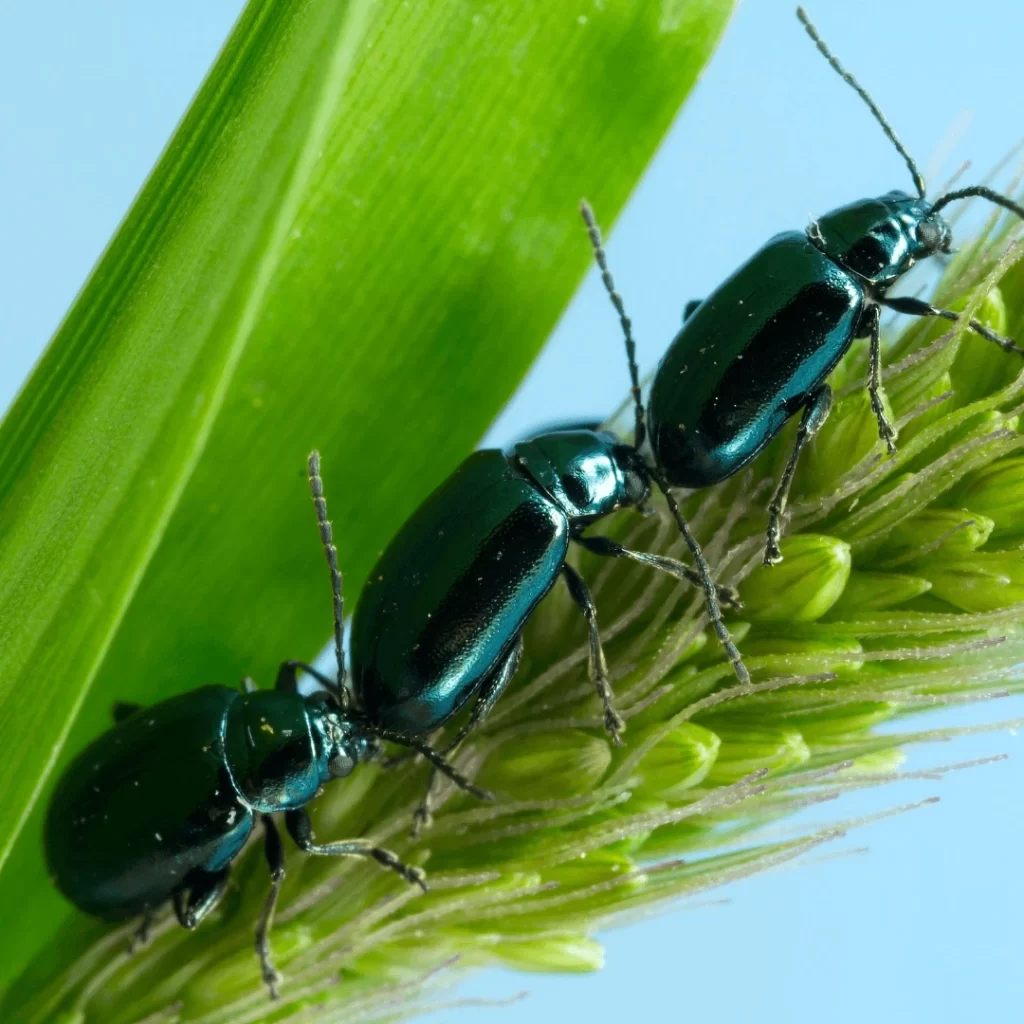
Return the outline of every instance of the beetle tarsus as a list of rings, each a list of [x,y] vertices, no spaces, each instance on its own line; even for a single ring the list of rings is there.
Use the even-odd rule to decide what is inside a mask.
[[[151,911],[145,914],[133,934],[128,947],[128,955],[133,955],[148,944],[150,937],[150,931],[154,916]]]
[[[410,837],[415,840],[419,838],[423,830],[428,829],[432,826],[434,820],[431,807],[431,790],[429,787],[416,810],[413,817],[413,821],[410,831]]]
[[[770,567],[780,563],[783,559],[779,545],[780,532],[776,523],[770,523],[768,530],[768,535],[763,557],[762,565],[765,567]]]
[[[262,979],[268,989],[270,1000],[277,1001],[280,997],[278,989],[278,985],[281,980],[281,974],[268,962],[261,962],[261,969]]]
[[[604,717],[604,726],[609,735],[614,746],[624,746],[624,741],[621,734],[626,728],[626,724],[623,718],[611,705],[605,706]]]

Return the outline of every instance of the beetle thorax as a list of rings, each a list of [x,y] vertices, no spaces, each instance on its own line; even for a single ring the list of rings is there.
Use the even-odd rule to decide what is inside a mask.
[[[620,508],[639,504],[648,496],[650,484],[646,468],[637,451],[609,432],[581,430],[545,433],[515,446],[513,462],[535,482],[565,513],[573,527],[578,529]]]
[[[808,233],[809,240],[826,255],[864,281],[883,291],[920,261],[942,251],[949,251],[951,231],[945,220],[934,212],[926,200],[895,191],[877,198],[862,200],[829,212],[813,223]]]

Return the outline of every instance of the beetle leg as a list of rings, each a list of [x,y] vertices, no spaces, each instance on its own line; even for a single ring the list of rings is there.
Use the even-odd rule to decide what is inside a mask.
[[[392,730],[375,726],[373,730],[380,739],[406,746],[424,757],[460,788],[481,800],[494,801],[493,794],[477,786],[459,771],[442,755],[427,744],[416,737]]]
[[[114,722],[119,723],[128,718],[143,707],[142,705],[134,703],[117,701],[113,704],[111,711]]]
[[[501,696],[519,666],[523,648],[523,642],[521,633],[506,657],[481,687],[468,719],[456,735],[440,752],[444,756],[451,755],[487,716]],[[427,789],[421,802],[415,813],[411,834],[412,838],[418,838],[422,829],[432,825],[433,800],[438,769],[433,766],[428,781]]]
[[[521,633],[504,660],[482,686],[469,718],[450,743],[439,751],[444,755],[452,753],[487,716],[493,708],[517,670],[521,659],[523,648],[523,641]]]
[[[135,932],[134,932],[128,948],[128,954],[133,955],[141,948],[148,944],[150,935],[150,930],[155,916],[153,911],[147,911],[144,915]]]
[[[831,408],[832,392],[828,384],[824,384],[812,394],[804,408],[793,450],[787,463],[769,507],[769,520],[763,565],[767,567],[782,561],[779,543],[781,533],[780,522],[787,500],[789,491],[800,454],[807,441],[818,431],[827,418]]]
[[[383,867],[396,872],[408,883],[418,885],[424,892],[428,889],[422,869],[404,864],[392,851],[376,846],[367,839],[355,839],[324,844],[316,844],[309,816],[305,809],[296,809],[285,812],[286,827],[293,840],[306,853],[325,856],[359,856],[373,858]]]
[[[898,312],[911,315],[939,317],[956,323],[961,319],[961,315],[955,312],[938,308],[920,299],[905,296],[892,298],[886,297],[878,300],[888,307]],[[996,333],[975,319],[971,319],[968,326],[974,332],[1008,352],[1024,355],[1024,350],[1012,340]]]
[[[868,314],[868,327],[870,335],[869,350],[869,366],[868,389],[870,404],[877,421],[880,439],[886,444],[889,454],[894,454],[896,450],[895,442],[897,435],[895,428],[890,424],[884,410],[881,394],[880,314],[880,306],[872,305]]]
[[[702,587],[702,581],[698,573],[680,561],[664,556],[628,549],[604,536],[596,535],[592,537],[582,536],[574,537],[575,541],[588,550],[595,554],[608,557],[624,557],[666,573],[697,587]],[[723,604],[738,610],[742,607],[736,592],[732,587],[716,585],[717,598]]]
[[[271,885],[258,920],[255,938],[255,948],[260,961],[262,977],[269,990],[271,999],[278,999],[277,984],[280,980],[280,975],[273,966],[270,959],[269,932],[285,872],[283,847],[279,833],[271,815],[265,813],[261,818],[264,831],[264,850],[271,878]]]
[[[188,892],[181,890],[174,894],[173,901],[175,913],[181,926],[188,930],[194,929],[220,901],[226,890],[230,872],[229,866],[217,872],[208,872],[198,869],[188,876]]]
[[[685,304],[682,321],[685,324],[703,301],[699,299],[692,299]]]
[[[607,665],[599,634],[596,606],[583,578],[567,563],[563,563],[561,570],[573,599],[582,612],[587,624],[589,636],[589,664],[590,674],[604,709],[604,724],[615,745],[622,745],[621,733],[625,728],[625,722],[615,709],[613,702],[614,696],[608,677]]]

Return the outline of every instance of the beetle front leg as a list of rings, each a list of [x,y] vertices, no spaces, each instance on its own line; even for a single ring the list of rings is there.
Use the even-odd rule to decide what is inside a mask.
[[[832,394],[830,387],[825,383],[811,395],[804,409],[798,429],[794,447],[769,507],[769,519],[763,565],[767,567],[783,561],[779,545],[781,534],[780,525],[800,453],[808,440],[818,431],[827,418],[831,408]]]
[[[680,561],[669,557],[628,549],[604,536],[598,535],[592,537],[580,536],[574,538],[575,542],[595,554],[606,557],[623,557],[666,573],[699,588],[703,586],[703,581],[698,573]],[[723,604],[737,610],[743,607],[736,592],[731,586],[715,585],[717,598]]]
[[[592,680],[603,705],[605,727],[615,745],[622,745],[621,733],[625,728],[625,722],[613,706],[614,696],[608,676],[607,664],[601,643],[597,620],[596,606],[583,578],[568,563],[563,563],[561,570],[573,599],[582,612],[587,623],[589,638],[589,667]]]
[[[890,455],[897,451],[895,443],[897,432],[886,416],[881,394],[880,314],[880,306],[874,305],[870,307],[868,326],[870,335],[869,350],[869,366],[868,389],[870,404],[878,424],[879,437],[885,444]]]
[[[911,315],[939,317],[955,323],[962,319],[962,315],[953,311],[941,309],[919,299],[905,296],[892,298],[886,297],[878,301],[898,312]],[[969,329],[985,339],[997,345],[1007,352],[1024,356],[1024,350],[1011,339],[998,334],[973,318],[968,322]]]
[[[286,811],[285,820],[287,831],[301,850],[312,855],[333,856],[360,856],[374,859],[383,867],[396,872],[407,882],[419,886],[425,893],[428,889],[422,869],[404,864],[394,853],[365,839],[358,839],[322,844],[316,843],[308,813],[303,809]]]
[[[264,850],[271,878],[271,886],[263,906],[257,925],[255,937],[255,947],[260,962],[263,981],[268,987],[271,999],[278,999],[277,984],[280,980],[280,975],[271,963],[270,956],[269,933],[281,886],[285,876],[285,871],[283,847],[278,830],[271,816],[265,813],[261,818],[264,830]]]
[[[197,870],[189,876],[187,897],[184,891],[175,892],[173,899],[174,910],[180,925],[187,930],[193,930],[217,905],[227,889],[230,871],[228,866],[217,872],[209,872]]]
[[[425,758],[457,786],[479,799],[490,802],[494,800],[493,794],[476,785],[453,766],[444,756],[424,742],[415,737],[397,731],[374,726],[374,733],[381,739],[408,747]]]

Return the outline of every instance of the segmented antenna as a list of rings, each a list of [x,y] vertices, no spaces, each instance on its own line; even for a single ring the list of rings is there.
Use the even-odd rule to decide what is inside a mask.
[[[925,198],[926,192],[924,180],[914,161],[879,108],[867,92],[843,66],[830,50],[807,15],[802,6],[798,6],[796,12],[798,18],[817,48],[843,80],[852,87],[866,104],[889,139],[904,159],[912,176],[920,198]]]
[[[983,186],[971,186],[952,191],[939,198],[932,206],[932,212],[936,213],[942,208],[952,202],[963,198],[976,197],[983,198],[1014,213],[1024,220],[1024,207],[998,192]]]
[[[338,567],[337,552],[333,540],[332,524],[327,517],[327,508],[320,471],[320,455],[316,449],[309,454],[307,465],[309,482],[316,513],[320,535],[330,573],[333,601],[334,637],[337,666],[337,695],[340,705],[345,709],[348,705],[343,646],[344,603],[342,592],[343,577]]]
[[[588,233],[593,248],[595,259],[600,271],[603,284],[618,315],[624,335],[635,411],[634,447],[640,450],[646,437],[645,417],[640,388],[635,341],[633,337],[631,320],[626,314],[621,296],[617,291],[611,274],[609,270],[600,232],[593,211],[586,199],[580,201],[580,212]]]
[[[648,467],[652,478],[664,496],[678,528],[694,559],[704,594],[709,619],[740,682],[745,685],[751,681],[748,672],[722,618],[715,585],[709,566],[670,489],[659,461],[657,451],[652,448],[653,468]],[[646,433],[646,422],[640,387],[630,320],[626,315],[621,297],[615,288],[614,281],[608,269],[600,234],[593,212],[586,200],[580,202],[580,211],[588,232],[604,285],[619,316],[625,338],[636,416],[634,447],[638,449],[642,446]]]

